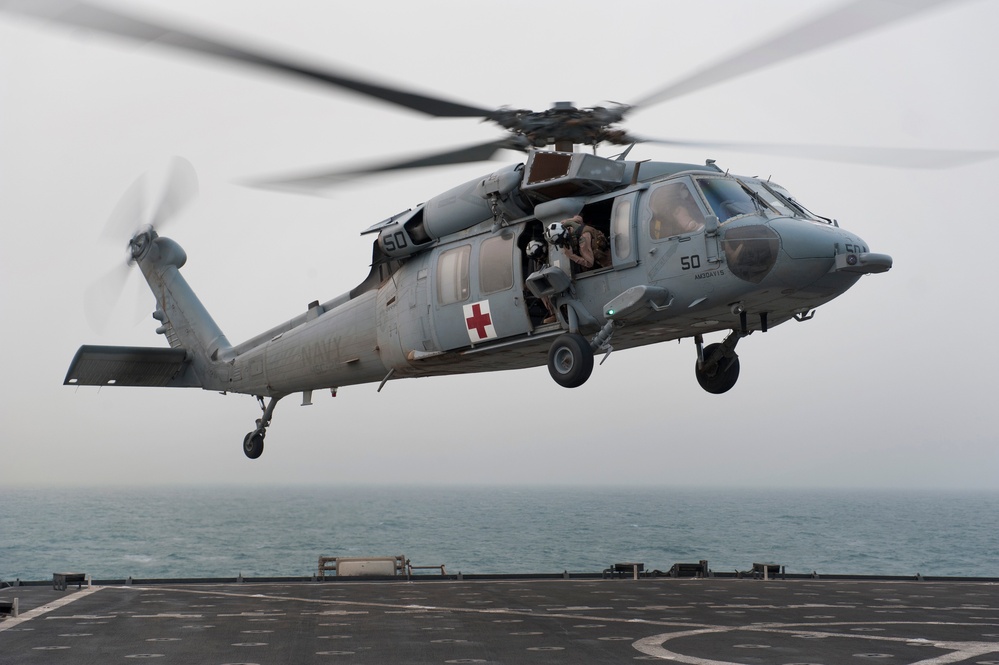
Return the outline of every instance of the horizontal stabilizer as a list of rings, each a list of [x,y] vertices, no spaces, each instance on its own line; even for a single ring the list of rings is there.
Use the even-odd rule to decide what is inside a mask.
[[[83,345],[77,352],[65,378],[64,385],[167,387],[200,387],[200,383],[189,370],[185,349],[112,346],[93,346]]]

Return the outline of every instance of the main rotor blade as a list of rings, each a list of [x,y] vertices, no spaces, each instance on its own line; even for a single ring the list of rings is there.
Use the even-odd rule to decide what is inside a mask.
[[[821,145],[793,145],[781,144],[640,139],[644,142],[670,146],[703,148],[774,155],[864,165],[919,169],[944,169],[970,165],[999,157],[999,151],[985,151],[847,146]]]
[[[325,68],[321,68],[248,49],[161,23],[74,0],[0,0],[0,10],[47,20],[65,25],[94,30],[146,43],[150,42],[255,66],[283,74],[297,76],[358,93],[437,117],[486,117],[492,114],[489,110],[346,76]]]
[[[355,169],[347,170],[320,169],[282,178],[250,181],[244,184],[255,187],[306,193],[312,193],[342,183],[360,176],[399,170],[477,162],[490,160],[500,149],[520,149],[509,140],[503,139],[497,141],[450,150],[445,152],[422,156],[397,162],[392,162]]]
[[[759,70],[905,19],[909,17],[955,0],[856,0],[808,21],[787,32],[748,49],[737,53],[665,87],[649,94],[632,105],[636,107],[648,106],[679,97]]]

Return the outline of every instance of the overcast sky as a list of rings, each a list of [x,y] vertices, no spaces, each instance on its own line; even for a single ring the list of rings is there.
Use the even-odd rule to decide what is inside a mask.
[[[3,355],[0,449],[0,485],[456,483],[788,487],[999,488],[994,336],[999,319],[995,306],[999,160],[951,170],[904,170],[709,150],[638,146],[633,158],[699,162],[711,157],[736,174],[771,176],[813,210],[833,218],[896,261],[891,273],[866,277],[806,323],[790,322],[741,342],[742,375],[735,389],[721,397],[704,393],[693,378],[694,344],[688,340],[615,353],[580,389],[563,390],[541,369],[405,381],[343,388],[335,399],[319,393],[309,408],[292,395],[279,404],[260,460],[245,459],[240,442],[260,413],[253,397],[196,390],[64,387],[68,362],[82,343],[158,346],[151,296],[143,296],[141,323],[122,313],[97,332],[84,317],[84,290],[117,262],[122,251],[97,239],[120,196],[137,176],[182,154],[199,172],[202,195],[168,230],[190,256],[184,274],[233,344],[352,288],[366,276],[371,240],[359,231],[453,186],[523,158],[510,152],[497,162],[366,180],[319,198],[253,190],[234,184],[249,177],[412,154],[496,139],[499,129],[473,120],[433,120],[362,98],[210,60],[0,15],[0,291]],[[837,3],[770,0],[607,2],[364,2],[137,0],[118,4],[285,53],[476,105],[543,108],[560,99],[584,105],[631,101],[722,57],[787,29]],[[872,34],[632,115],[627,126],[637,134],[668,138],[999,150],[998,2],[954,3]]]

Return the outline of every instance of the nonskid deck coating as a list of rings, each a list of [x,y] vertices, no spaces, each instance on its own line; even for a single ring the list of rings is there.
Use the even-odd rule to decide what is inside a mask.
[[[108,586],[58,592],[42,586],[0,589],[0,600],[19,598],[21,617],[0,621],[0,660],[4,665],[155,662],[218,665],[237,663],[532,663],[611,663],[665,659],[687,663],[968,663],[999,665],[999,585],[985,582],[686,579],[646,579],[372,582],[298,582]]]

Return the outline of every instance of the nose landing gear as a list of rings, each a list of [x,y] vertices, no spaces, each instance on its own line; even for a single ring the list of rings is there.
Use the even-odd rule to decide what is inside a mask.
[[[256,429],[245,435],[243,442],[243,450],[245,455],[251,459],[257,459],[262,455],[264,447],[264,441],[266,429],[269,425],[277,402],[282,396],[277,396],[271,397],[269,402],[265,406],[263,396],[257,396],[258,402],[263,413],[261,418],[256,420]]]
[[[265,429],[259,429],[248,433],[244,438],[243,445],[243,449],[246,456],[251,459],[258,459],[262,454],[264,446]]]
[[[740,368],[739,358],[734,349],[739,340],[745,334],[739,331],[733,330],[723,342],[711,344],[703,348],[703,338],[700,334],[695,337],[698,358],[695,367],[695,376],[700,386],[706,391],[713,394],[721,394],[731,389],[738,380]]]

